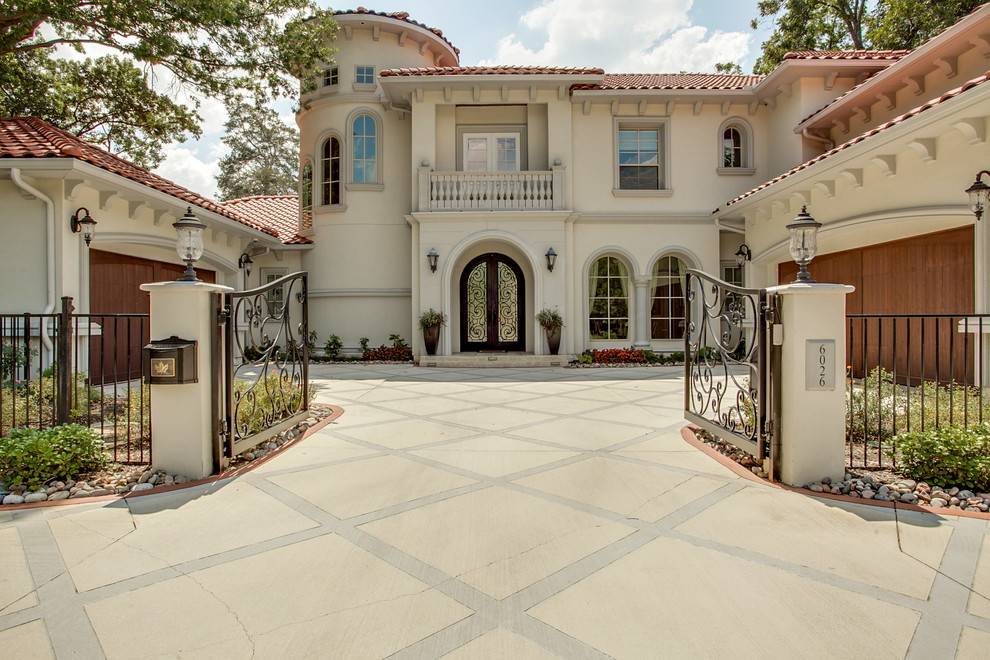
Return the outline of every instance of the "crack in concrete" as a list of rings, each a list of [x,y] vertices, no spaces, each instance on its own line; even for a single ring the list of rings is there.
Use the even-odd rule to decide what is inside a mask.
[[[257,647],[252,636],[236,611],[226,601],[210,590],[191,573],[187,573],[185,576],[192,580],[204,593],[210,596],[223,606],[226,611],[231,615],[240,627],[247,641],[251,647],[251,658],[254,658],[257,652]]]

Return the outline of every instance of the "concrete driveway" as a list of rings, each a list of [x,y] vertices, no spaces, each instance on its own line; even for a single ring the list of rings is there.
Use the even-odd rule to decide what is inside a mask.
[[[842,504],[783,491],[740,478],[681,439],[681,369],[431,369],[394,366],[314,366],[320,401],[342,406],[347,412],[332,424],[250,473],[215,485],[121,501],[0,513],[0,656],[7,658],[513,658],[768,658],[842,657],[983,658],[990,656],[990,548],[987,521]]]

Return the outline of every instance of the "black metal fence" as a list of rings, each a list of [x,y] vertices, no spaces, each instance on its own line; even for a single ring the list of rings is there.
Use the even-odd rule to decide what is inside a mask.
[[[959,315],[897,315],[860,314],[847,316],[847,413],[846,418],[848,463],[850,467],[886,468],[898,466],[893,440],[897,434],[951,425],[970,426],[990,421],[990,398],[986,397],[985,389],[990,383],[990,315],[975,314]]]
[[[149,339],[149,319],[147,314],[75,314],[71,298],[64,297],[58,314],[0,314],[0,436],[19,428],[41,429],[72,422],[88,426],[99,433],[113,461],[128,463],[151,463],[150,390],[141,380],[141,348]]]

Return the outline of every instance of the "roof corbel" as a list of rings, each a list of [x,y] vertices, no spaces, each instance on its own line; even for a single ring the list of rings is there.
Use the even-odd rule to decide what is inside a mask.
[[[915,138],[908,143],[908,147],[916,151],[923,162],[929,162],[935,160],[937,156],[936,151],[936,142],[935,138]]]
[[[883,175],[890,177],[896,175],[896,156],[888,154],[878,154],[873,156],[870,160],[871,163],[877,165]]]
[[[837,79],[839,75],[839,71],[832,71],[824,77],[824,89],[828,91],[832,90]]]
[[[944,76],[948,79],[954,78],[958,72],[958,57],[946,55],[938,58],[933,62],[942,72]]]
[[[107,211],[111,203],[116,199],[120,197],[119,191],[108,191],[104,190],[99,192],[99,208],[103,211]]]
[[[953,127],[961,132],[966,140],[972,145],[978,145],[984,143],[986,140],[987,117],[975,117],[973,118],[964,118],[954,123]]]

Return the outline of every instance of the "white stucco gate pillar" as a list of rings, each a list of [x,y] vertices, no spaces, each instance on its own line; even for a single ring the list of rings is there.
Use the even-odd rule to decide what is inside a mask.
[[[780,480],[790,485],[801,486],[829,477],[834,481],[841,481],[845,471],[845,411],[846,393],[845,344],[846,340],[845,297],[854,290],[853,286],[834,284],[795,284],[767,288],[767,294],[780,296],[780,322],[770,340],[781,347],[779,364],[775,365],[779,382],[779,460]]]
[[[196,383],[179,384],[151,384],[152,459],[155,467],[194,479],[206,477],[214,472],[214,407],[212,381],[214,369],[211,336],[218,321],[213,300],[214,293],[233,291],[230,287],[200,282],[168,282],[144,284],[141,289],[150,293],[150,334],[153,341],[175,337],[196,342]]]

